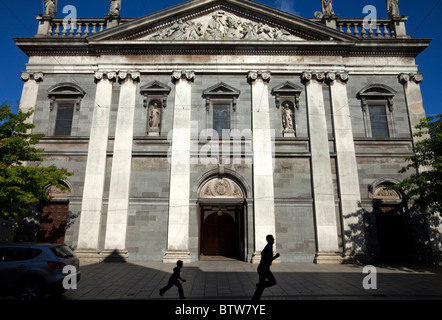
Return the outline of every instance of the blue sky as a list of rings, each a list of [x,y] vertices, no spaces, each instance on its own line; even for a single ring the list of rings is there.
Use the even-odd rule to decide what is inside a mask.
[[[43,5],[41,0],[0,0],[0,37],[2,57],[2,75],[0,79],[0,103],[7,102],[15,108],[20,99],[23,84],[20,78],[21,72],[25,70],[28,59],[26,55],[19,50],[12,39],[14,37],[31,37],[35,35],[38,27],[36,16],[43,12]],[[442,0],[427,0],[423,1],[407,0],[400,0],[399,5],[401,14],[410,17],[406,25],[408,34],[414,38],[429,38],[434,40],[429,46],[416,60],[420,70],[424,75],[424,80],[421,85],[427,116],[442,113],[442,99],[435,94],[441,91],[442,75],[442,25],[440,21],[442,17]],[[362,18],[366,15],[362,12],[365,5],[372,5],[376,7],[379,19],[387,17],[385,0],[362,0],[358,1],[340,0],[333,0],[334,12],[342,18]],[[126,18],[139,17],[185,2],[180,0],[164,0],[160,1],[142,0],[123,0],[121,16]],[[103,17],[109,10],[109,0],[58,0],[58,10],[57,17],[63,17],[63,7],[67,5],[75,6],[79,17]],[[321,0],[304,1],[298,0],[259,0],[258,2],[307,18],[314,17],[314,13],[321,10]]]

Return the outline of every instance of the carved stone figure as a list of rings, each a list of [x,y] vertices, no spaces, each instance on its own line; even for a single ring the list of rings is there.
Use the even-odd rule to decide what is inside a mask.
[[[112,16],[118,16],[120,15],[121,7],[121,0],[111,0],[110,3],[110,8],[109,15]]]
[[[201,23],[197,23],[193,22],[189,25],[188,29],[189,31],[188,39],[192,40],[196,40],[200,39],[203,35],[203,28]]]
[[[159,107],[157,102],[154,102],[151,107],[150,109],[149,122],[150,129],[159,129],[161,116],[161,111]]]
[[[243,35],[241,39],[248,40],[255,40],[258,38],[254,23],[248,22],[247,22],[242,24],[242,28],[243,28],[241,32]]]
[[[53,18],[55,16],[57,9],[57,7],[56,0],[46,0],[44,1],[45,9],[45,15],[47,15]]]
[[[240,21],[237,21],[233,18],[229,16],[227,16],[226,22],[226,26],[227,30],[226,35],[228,39],[229,39],[235,40],[240,39],[239,25],[240,27],[241,23]]]
[[[268,26],[266,26],[261,23],[259,23],[258,28],[257,35],[258,33],[258,39],[261,40],[268,40],[272,39],[271,32],[272,31],[270,27]]]
[[[400,16],[399,7],[399,0],[386,0],[387,4],[387,10],[390,17],[399,16]]]
[[[180,19],[179,21],[173,24],[169,32],[168,39],[169,40],[183,40],[185,39],[186,29],[188,28],[189,24],[187,23],[182,23],[184,22]]]
[[[293,122],[293,114],[291,109],[289,103],[285,103],[282,112],[282,119],[284,130],[292,130],[294,129]]]
[[[224,34],[224,27],[222,23],[218,14],[214,14],[210,20],[206,29],[205,38],[209,40],[219,40],[223,38]]]
[[[334,15],[333,7],[332,2],[332,0],[322,0],[322,13],[325,15]]]

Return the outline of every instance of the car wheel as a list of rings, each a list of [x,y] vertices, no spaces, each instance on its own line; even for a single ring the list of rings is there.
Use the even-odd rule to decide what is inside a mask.
[[[18,299],[22,301],[32,301],[41,300],[45,297],[46,291],[45,284],[40,280],[34,279],[30,279],[22,282],[18,289],[17,296]]]

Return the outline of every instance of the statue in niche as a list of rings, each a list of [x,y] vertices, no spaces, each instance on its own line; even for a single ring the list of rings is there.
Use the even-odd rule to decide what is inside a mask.
[[[159,129],[161,118],[161,109],[157,101],[154,101],[149,108],[149,125],[150,129]]]
[[[332,0],[322,0],[322,11],[323,15],[334,15]]]
[[[47,15],[51,17],[52,18],[54,18],[55,14],[56,14],[57,8],[56,0],[46,0],[44,1],[45,9],[45,15]]]
[[[112,16],[118,16],[120,15],[121,7],[121,0],[111,0],[110,3],[110,8],[109,15]]]
[[[293,112],[291,106],[292,105],[288,102],[284,102],[283,104],[282,117],[283,126],[284,130],[294,130],[293,121]]]
[[[387,4],[387,10],[390,17],[400,16],[399,7],[399,0],[386,0]]]

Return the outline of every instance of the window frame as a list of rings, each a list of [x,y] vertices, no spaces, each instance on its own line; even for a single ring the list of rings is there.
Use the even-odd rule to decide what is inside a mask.
[[[361,100],[363,120],[365,129],[365,135],[367,138],[380,139],[390,139],[396,137],[396,131],[394,119],[394,104],[393,99],[396,93],[396,91],[386,85],[378,84],[370,85],[359,91],[357,96]],[[385,109],[385,113],[388,137],[374,137],[372,127],[372,116],[370,113],[370,108],[379,107],[383,106]]]
[[[48,96],[50,100],[50,117],[49,115],[50,122],[47,131],[47,135],[53,137],[64,137],[77,136],[79,125],[78,126],[81,104],[82,100],[86,92],[81,89],[81,88],[74,84],[68,83],[61,83],[51,87],[48,91]],[[57,126],[58,114],[60,104],[72,104],[73,108],[72,115],[71,129],[69,135],[55,135]]]

